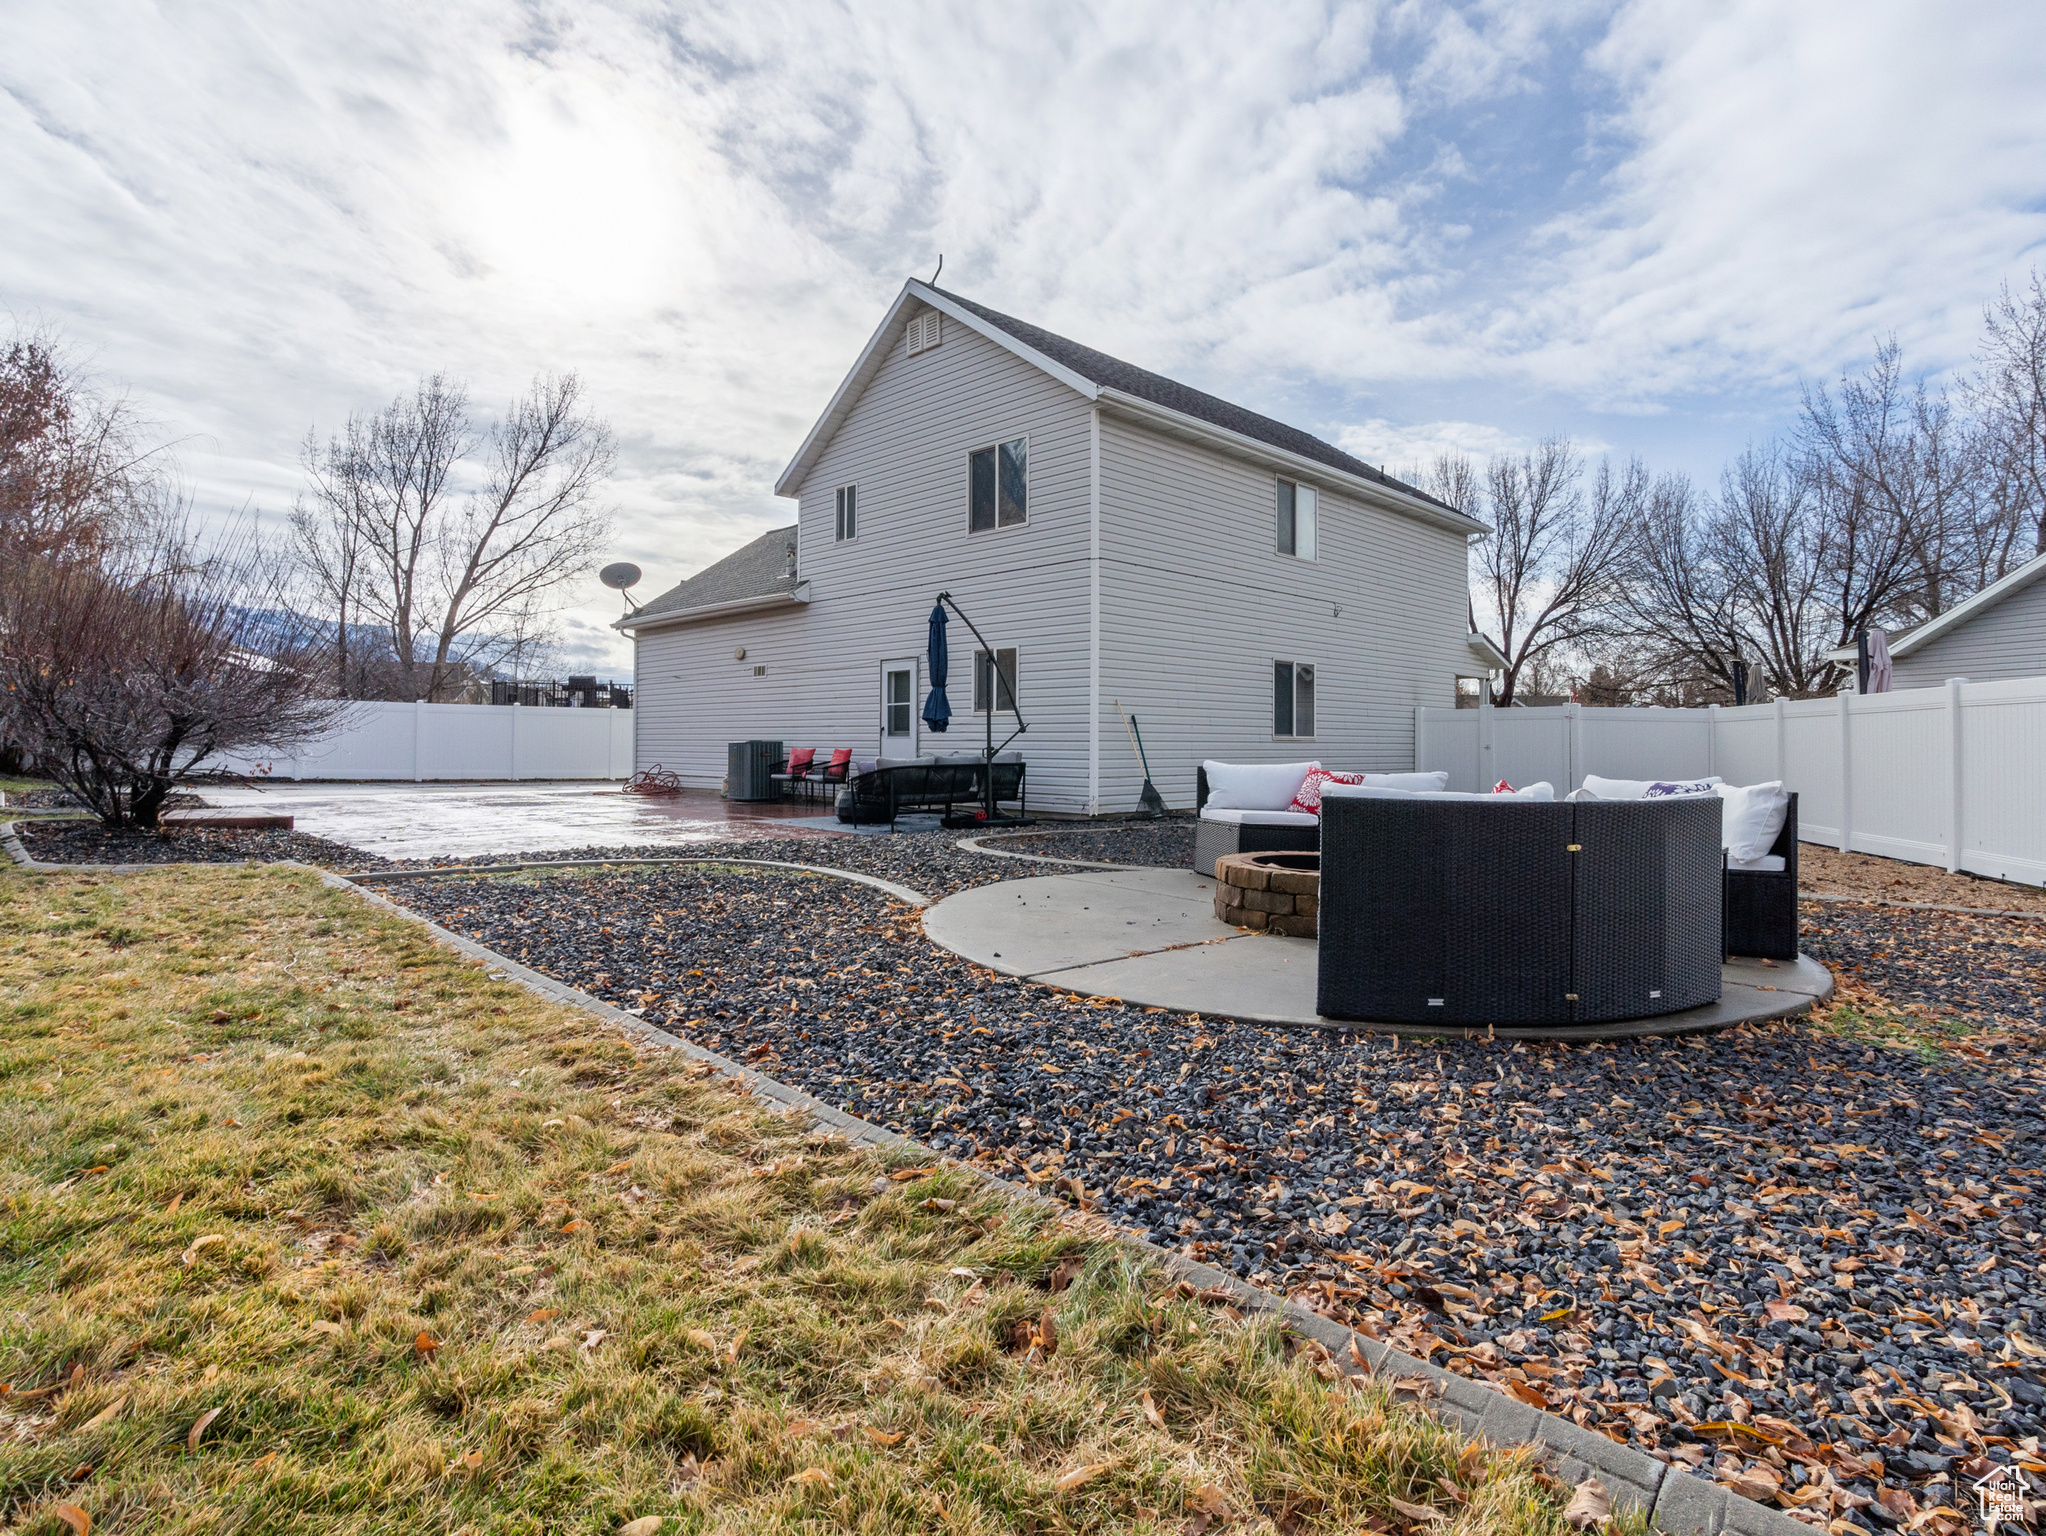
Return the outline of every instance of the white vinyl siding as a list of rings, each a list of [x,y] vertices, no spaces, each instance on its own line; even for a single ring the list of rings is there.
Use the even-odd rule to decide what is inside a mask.
[[[1939,686],[1952,676],[1979,682],[2046,676],[2046,579],[2041,579],[1986,609],[1912,653],[1893,661],[1893,690]]]
[[[951,325],[940,348],[914,357],[894,347],[809,470],[797,494],[810,603],[645,631],[638,647],[638,766],[660,763],[694,786],[716,788],[725,774],[728,741],[777,738],[792,746],[850,747],[859,761],[880,756],[882,721],[876,698],[880,663],[922,653],[935,594],[948,590],[993,646],[1030,655],[1027,755],[1031,807],[1079,813],[1087,808],[1089,412],[1086,402],[1063,384],[961,325]],[[1027,440],[1028,521],[993,538],[970,535],[963,500],[965,456],[976,448]],[[949,734],[918,730],[923,751],[977,750],[979,728],[971,711],[973,637],[955,617],[947,689],[955,714]],[[863,516],[856,541],[835,541],[836,489],[856,484]]]
[[[1345,771],[1411,770],[1415,705],[1452,706],[1456,674],[1469,671],[1465,538],[1324,485],[1317,488],[1317,560],[1272,559],[1274,475],[1268,467],[1161,434],[1104,410],[1102,417],[1102,809],[1134,808],[1144,776],[1132,752],[1114,750],[1122,735],[1113,700],[1141,714],[1154,780],[1170,806],[1192,806],[1195,766],[1200,760],[1285,761],[1308,756]],[[1274,658],[1315,664],[1315,732],[1311,754],[1274,735]],[[1040,729],[1033,705],[1031,738]]]

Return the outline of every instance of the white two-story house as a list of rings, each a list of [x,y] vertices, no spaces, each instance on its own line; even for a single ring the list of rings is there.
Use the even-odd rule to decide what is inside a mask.
[[[796,517],[657,597],[620,623],[636,639],[636,763],[677,770],[688,785],[718,786],[732,741],[763,738],[867,759],[980,749],[989,709],[999,742],[1022,714],[1031,809],[1089,815],[1134,809],[1143,777],[1116,710],[1138,717],[1155,781],[1170,805],[1192,806],[1199,760],[1302,760],[1364,771],[1412,768],[1415,706],[1452,704],[1457,682],[1501,664],[1468,630],[1466,546],[1482,525],[1315,437],[915,280],[908,282],[775,487],[796,502]],[[950,731],[938,736],[924,725],[927,620],[939,591],[949,592],[997,654],[990,667],[964,624],[950,624]]]

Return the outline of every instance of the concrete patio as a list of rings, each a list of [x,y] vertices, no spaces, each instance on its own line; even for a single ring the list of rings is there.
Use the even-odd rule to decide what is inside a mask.
[[[1734,959],[1722,965],[1722,997],[1713,1005],[1650,1018],[1594,1025],[1484,1030],[1326,1019],[1316,1012],[1317,948],[1315,940],[1274,936],[1231,927],[1213,915],[1213,880],[1182,869],[1103,870],[993,883],[950,896],[926,909],[923,930],[936,944],[997,972],[1087,995],[1250,1022],[1432,1037],[1486,1035],[1515,1039],[1598,1039],[1691,1033],[1802,1013],[1833,993],[1833,977],[1809,957],[1786,963]]]

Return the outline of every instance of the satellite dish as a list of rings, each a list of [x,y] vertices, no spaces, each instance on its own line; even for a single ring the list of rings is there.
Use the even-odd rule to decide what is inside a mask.
[[[637,584],[642,576],[641,568],[629,562],[618,562],[606,566],[599,573],[599,579],[606,587],[623,592]]]

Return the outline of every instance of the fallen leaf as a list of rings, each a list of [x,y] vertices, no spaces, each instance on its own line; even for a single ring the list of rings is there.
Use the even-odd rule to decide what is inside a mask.
[[[1451,1518],[1443,1511],[1429,1506],[1412,1503],[1396,1498],[1389,1498],[1389,1502],[1396,1510],[1412,1519],[1428,1523],[1445,1523]]]
[[[791,1481],[802,1484],[821,1486],[829,1489],[833,1484],[832,1476],[825,1468],[812,1466],[793,1476]]]
[[[196,1452],[207,1429],[218,1417],[222,1410],[216,1407],[202,1414],[193,1424],[188,1432],[186,1444],[189,1452]]]
[[[902,1182],[921,1178],[938,1170],[935,1165],[894,1171],[887,1176],[891,1182]]]
[[[346,1332],[342,1324],[329,1320],[316,1320],[308,1325],[313,1332],[329,1335],[340,1335]]]
[[[173,1196],[166,1209],[166,1215],[175,1215],[184,1201],[184,1192],[180,1191]]]
[[[461,1458],[460,1464],[467,1470],[474,1471],[480,1468],[484,1464],[485,1454],[480,1448],[471,1451]]]
[[[440,1341],[436,1340],[427,1332],[423,1330],[416,1335],[414,1342],[415,1356],[421,1358],[428,1358],[442,1346]]]
[[[750,1332],[750,1327],[742,1327],[725,1350],[724,1355],[727,1364],[736,1364],[740,1351]]]
[[[1151,1393],[1147,1389],[1142,1392],[1140,1399],[1141,1410],[1146,1420],[1162,1432],[1166,1427],[1162,1414],[1157,1407]]]
[[[64,1523],[78,1536],[89,1536],[92,1528],[92,1518],[87,1512],[75,1505],[60,1502],[51,1506],[52,1515]]]
[[[224,1244],[227,1240],[225,1236],[220,1234],[208,1234],[197,1239],[182,1255],[182,1263],[187,1266],[193,1264],[200,1253],[213,1246]]]
[[[97,1414],[82,1426],[83,1430],[88,1431],[99,1428],[115,1419],[126,1405],[127,1399],[124,1395]]]
[[[686,1337],[687,1341],[694,1346],[714,1354],[718,1347],[714,1336],[708,1332],[700,1329],[692,1329],[687,1332]]]
[[[586,1331],[580,1346],[581,1350],[586,1353],[591,1352],[601,1344],[609,1335],[608,1331],[594,1328]]]
[[[904,1433],[890,1433],[871,1426],[862,1426],[862,1431],[869,1441],[881,1447],[890,1447],[900,1442],[904,1437]]]
[[[929,1297],[925,1299],[924,1306],[940,1315],[950,1315],[950,1310],[942,1300],[936,1297]]]
[[[588,1223],[580,1218],[575,1218],[563,1225],[559,1230],[563,1234],[570,1234],[588,1229]]]
[[[632,1160],[628,1158],[608,1167],[604,1172],[611,1175],[624,1173],[630,1170]],[[628,1532],[631,1527],[627,1527]]]
[[[1050,1291],[1055,1294],[1061,1293],[1067,1289],[1085,1264],[1085,1255],[1070,1253],[1063,1257],[1052,1271],[1047,1283]]]
[[[1546,1396],[1540,1388],[1530,1383],[1510,1378],[1503,1383],[1508,1392],[1518,1400],[1542,1410],[1547,1410],[1549,1405]]]
[[[1772,1322],[1802,1322],[1807,1320],[1810,1314],[1806,1309],[1782,1300],[1773,1300],[1766,1303],[1764,1309],[1766,1315]]]
[[[1597,1477],[1589,1477],[1575,1487],[1563,1515],[1564,1521],[1575,1529],[1584,1530],[1604,1523],[1611,1518],[1611,1502],[1608,1490]]]
[[[559,1309],[549,1307],[536,1309],[528,1314],[525,1320],[530,1323],[536,1323],[548,1321],[559,1315]]]
[[[1063,1493],[1078,1487],[1110,1468],[1111,1463],[1101,1462],[1081,1466],[1066,1473],[1057,1479],[1054,1485],[1056,1492]]]
[[[618,1536],[657,1536],[664,1522],[664,1517],[653,1515],[633,1519],[619,1529]]]

